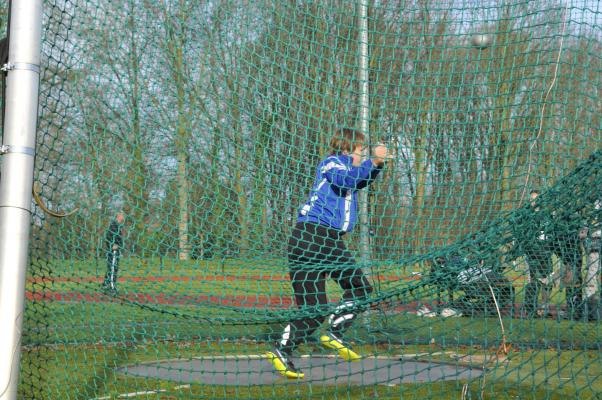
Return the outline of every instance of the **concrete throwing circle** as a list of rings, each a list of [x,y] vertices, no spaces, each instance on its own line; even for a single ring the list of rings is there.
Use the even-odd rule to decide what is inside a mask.
[[[358,385],[415,383],[451,380],[469,380],[477,377],[484,373],[481,369],[432,361],[407,360],[402,357],[366,357],[358,362],[347,362],[337,357],[313,355],[294,358],[295,365],[305,373],[305,378],[301,380],[288,379],[275,372],[269,362],[262,356],[242,356],[202,357],[185,360],[169,360],[140,364],[120,368],[116,371],[122,374],[188,383],[198,383],[210,385],[225,385],[240,386],[308,383],[330,385]]]

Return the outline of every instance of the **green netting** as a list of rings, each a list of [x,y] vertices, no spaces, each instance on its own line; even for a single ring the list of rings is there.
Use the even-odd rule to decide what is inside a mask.
[[[22,348],[20,397],[57,399],[162,398],[450,398],[600,398],[602,391],[600,308],[600,201],[602,197],[602,126],[601,122],[602,8],[597,0],[470,1],[241,1],[45,0],[41,84],[35,178],[40,196],[50,209],[71,215],[57,219],[34,207]],[[383,142],[390,150],[386,166],[359,198],[360,222],[342,240],[374,291],[339,302],[344,290],[331,279],[326,282],[327,304],[295,306],[286,247],[303,205],[309,202],[318,164],[330,155],[330,139],[343,126],[364,132],[367,148]],[[320,339],[333,325],[326,321],[294,350],[292,361],[305,373],[304,379],[287,379],[275,372],[265,354],[284,341],[290,321],[328,319],[332,322],[352,314],[356,320],[341,336],[362,358],[355,363],[343,360],[351,354],[323,347]],[[332,276],[352,264],[346,259],[345,266],[319,265]],[[354,190],[331,189],[329,196],[344,196]],[[345,218],[338,206],[330,210]]]

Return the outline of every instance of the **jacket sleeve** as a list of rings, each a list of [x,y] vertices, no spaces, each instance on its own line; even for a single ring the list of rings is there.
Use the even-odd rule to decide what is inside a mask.
[[[357,185],[357,189],[362,189],[371,184],[376,178],[383,168],[383,166],[376,166],[371,169],[368,179],[362,181]]]
[[[117,225],[116,230],[115,240],[115,244],[119,246],[119,248],[122,248],[123,242],[121,231],[121,225]]]
[[[381,168],[374,167],[371,160],[366,160],[358,167],[345,165],[339,160],[333,158],[321,168],[321,172],[331,184],[343,189],[360,189],[366,187],[378,174]]]

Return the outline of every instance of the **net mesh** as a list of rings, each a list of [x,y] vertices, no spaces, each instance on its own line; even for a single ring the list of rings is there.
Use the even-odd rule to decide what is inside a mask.
[[[597,398],[602,392],[600,309],[600,220],[602,192],[601,92],[602,12],[598,0],[528,1],[334,1],[322,2],[242,1],[45,0],[44,7],[41,84],[35,177],[36,191],[47,208],[70,215],[58,219],[34,207],[22,345],[20,397],[25,398],[278,398]],[[302,206],[309,201],[319,163],[330,155],[330,140],[340,127],[363,129],[367,148],[383,142],[390,152],[383,170],[363,192],[358,210],[368,217],[341,240],[357,264],[317,266],[318,276],[304,276],[299,283],[309,285],[338,270],[361,271],[373,290],[369,295],[342,299],[350,289],[332,279],[324,281],[328,301],[318,305],[295,304],[287,247]],[[301,380],[281,377],[265,354],[285,342],[290,321],[318,321],[327,320],[295,348],[290,358],[305,375]],[[332,330],[335,319],[349,315],[356,319],[341,337],[362,359],[346,362],[345,351],[327,347],[320,336]],[[362,71],[361,57],[368,57],[367,70]],[[367,103],[369,119],[361,120]]]

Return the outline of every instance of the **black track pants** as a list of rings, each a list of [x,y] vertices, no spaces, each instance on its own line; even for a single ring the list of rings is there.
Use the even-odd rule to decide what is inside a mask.
[[[336,281],[344,291],[341,303],[329,317],[329,330],[338,335],[342,334],[352,323],[358,312],[355,302],[366,298],[372,291],[371,285],[347,249],[342,239],[342,233],[338,230],[311,223],[299,223],[295,226],[288,243],[288,258],[290,270],[290,277],[293,288],[296,305],[309,315],[292,321],[287,325],[278,346],[287,351],[291,350],[314,333],[327,316],[324,310],[327,306],[328,300],[326,293],[326,279],[329,277]]]

